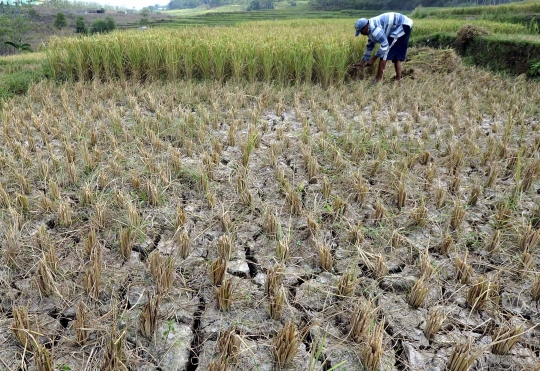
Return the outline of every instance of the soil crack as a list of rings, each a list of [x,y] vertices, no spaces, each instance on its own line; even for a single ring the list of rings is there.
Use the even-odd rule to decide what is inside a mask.
[[[193,339],[190,346],[190,352],[188,364],[186,366],[186,371],[194,371],[198,369],[199,363],[199,356],[201,351],[202,345],[202,334],[200,328],[201,321],[201,317],[204,312],[206,307],[206,303],[203,297],[199,297],[199,304],[195,313],[194,314],[194,319],[192,329],[193,335]]]

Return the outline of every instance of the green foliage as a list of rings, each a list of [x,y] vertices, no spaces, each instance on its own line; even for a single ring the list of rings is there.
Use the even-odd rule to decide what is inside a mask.
[[[58,12],[55,17],[53,24],[54,27],[60,30],[61,29],[69,25],[68,24],[68,23],[66,15],[62,12]]]
[[[143,17],[148,17],[150,15],[151,11],[149,7],[146,7],[142,8],[139,12],[139,14]]]
[[[92,33],[107,33],[116,29],[116,24],[114,20],[111,16],[107,16],[105,19],[101,19],[97,20],[92,23],[91,32]]]
[[[17,46],[9,44],[5,44],[6,41],[16,44],[21,44],[21,41],[30,30],[31,26],[31,22],[29,12],[32,7],[24,6],[5,6],[0,9],[0,54],[13,50],[10,48],[14,47],[18,50]]]
[[[22,42],[19,38],[19,41],[8,41],[4,42],[5,44],[13,47],[18,51],[32,51],[31,48],[30,44],[26,43],[22,43]]]
[[[25,94],[28,90],[31,83],[37,81],[43,77],[41,75],[34,72],[28,71],[20,71],[3,76],[0,82],[0,100],[5,98],[9,98],[15,95],[21,95]]]
[[[515,3],[490,6],[470,6],[466,7],[430,8],[419,6],[410,14],[413,19],[431,18],[444,19],[464,19],[469,20],[474,19],[499,22],[517,23],[526,26],[531,34],[539,34],[540,21],[535,17],[540,11],[540,1],[515,2]]]
[[[189,9],[198,7],[203,5],[211,8],[215,8],[221,6],[233,3],[233,1],[229,0],[171,0],[167,6],[167,9],[171,10],[180,9]]]
[[[537,60],[532,60],[530,61],[529,76],[532,78],[540,78],[540,59],[535,59]]]
[[[252,0],[249,5],[247,9],[248,11],[257,10],[263,10],[274,9],[275,5],[273,0]]]
[[[310,0],[310,4],[315,8],[328,10],[329,9],[352,9],[375,10],[379,10],[384,11],[389,9],[396,10],[412,10],[420,6],[427,7],[436,7],[455,6],[456,2],[452,0]],[[496,2],[497,4],[506,3],[520,0],[493,0],[482,2],[486,5],[491,5]],[[476,5],[479,2],[476,0],[461,0],[460,4]]]
[[[88,28],[85,21],[84,17],[80,16],[81,17],[77,17],[76,22],[76,33],[85,34],[89,33],[88,32]]]

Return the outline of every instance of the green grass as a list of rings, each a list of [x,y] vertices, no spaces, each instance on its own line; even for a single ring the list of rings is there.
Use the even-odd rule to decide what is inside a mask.
[[[418,18],[432,17],[437,18],[459,18],[469,16],[482,16],[495,18],[517,14],[540,14],[540,1],[536,0],[528,1],[497,5],[495,6],[479,6],[444,8],[439,8],[419,7],[412,12],[411,16]]]
[[[45,53],[27,53],[19,55],[0,57],[0,106],[2,101],[15,95],[25,94],[32,82],[37,82],[45,77],[43,66]]]
[[[168,14],[176,15],[178,19],[162,24],[163,26],[172,27],[196,25],[215,26],[233,26],[245,22],[264,20],[287,20],[310,19],[339,19],[348,18],[355,20],[360,17],[372,17],[378,15],[381,11],[344,10],[338,11],[321,11],[312,9],[307,1],[297,2],[297,6],[291,6],[284,2],[280,2],[276,3],[276,9],[246,12],[241,6],[227,6],[214,9],[191,9],[168,11]]]
[[[514,23],[525,25],[529,28],[529,32],[538,34],[540,31],[540,1],[536,0],[491,6],[479,6],[448,8],[429,8],[419,7],[412,12],[411,16],[416,19],[426,18],[449,19],[447,18],[466,20],[481,20]]]

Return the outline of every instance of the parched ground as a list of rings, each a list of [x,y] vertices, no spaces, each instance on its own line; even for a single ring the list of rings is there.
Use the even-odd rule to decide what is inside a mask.
[[[26,97],[10,100],[1,111],[0,151],[0,299],[0,370],[32,369],[49,356],[56,369],[206,370],[227,363],[230,370],[272,370],[289,349],[293,356],[285,368],[296,370],[362,370],[379,367],[383,370],[443,370],[459,356],[477,370],[537,370],[540,362],[539,294],[540,234],[539,129],[540,85],[517,78],[506,78],[459,66],[444,75],[418,68],[399,85],[389,80],[372,87],[366,79],[329,88],[307,85],[281,88],[270,85],[180,81],[164,83],[76,83],[57,86],[45,83],[34,86]],[[292,323],[298,334],[289,345],[280,336]],[[223,279],[217,278],[220,264],[226,269]]]

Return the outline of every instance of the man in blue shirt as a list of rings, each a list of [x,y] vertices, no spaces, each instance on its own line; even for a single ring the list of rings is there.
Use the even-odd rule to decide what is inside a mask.
[[[383,75],[387,60],[393,61],[396,73],[396,80],[401,81],[402,67],[401,62],[405,60],[407,51],[410,34],[412,29],[413,21],[409,18],[399,13],[389,12],[369,19],[363,18],[358,19],[355,24],[356,31],[355,36],[360,34],[368,36],[368,40],[362,61],[353,65],[355,67],[363,67],[373,65],[376,60],[380,58],[376,80],[378,82],[382,80]],[[373,50],[376,44],[380,45],[378,51],[373,55]]]

